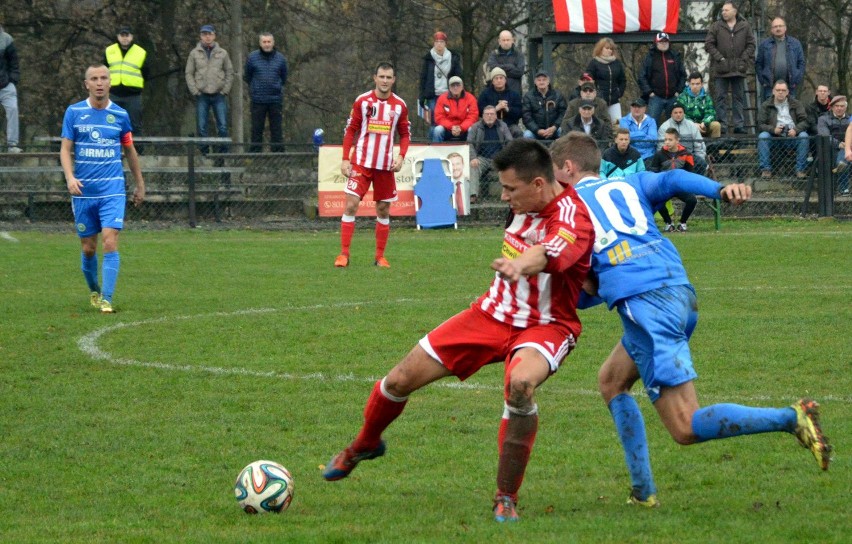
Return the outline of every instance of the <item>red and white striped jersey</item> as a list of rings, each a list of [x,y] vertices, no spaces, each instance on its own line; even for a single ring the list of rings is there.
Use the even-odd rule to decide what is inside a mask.
[[[407,106],[400,97],[393,93],[385,100],[379,98],[373,90],[359,96],[355,101],[346,125],[343,143],[343,159],[364,167],[381,170],[392,170],[394,142],[394,134],[398,132],[400,137],[400,154],[405,157],[410,141],[410,126]],[[354,158],[351,154],[354,146]]]
[[[490,289],[473,304],[499,321],[523,328],[557,322],[567,326],[578,338],[581,327],[576,308],[583,282],[588,273],[594,238],[594,230],[587,208],[573,188],[569,186],[539,213],[515,215],[510,225],[505,229],[502,254],[506,258],[515,258],[531,247],[539,244],[545,246],[548,262],[544,270],[535,276],[523,276],[516,282],[509,282],[496,273]]]

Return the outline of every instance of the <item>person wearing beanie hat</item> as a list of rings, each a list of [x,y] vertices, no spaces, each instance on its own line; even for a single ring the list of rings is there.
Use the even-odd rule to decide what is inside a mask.
[[[499,68],[503,70],[507,79],[507,88],[521,96],[522,94],[522,80],[525,70],[525,59],[523,53],[516,48],[513,33],[509,30],[502,30],[499,35],[497,48],[492,51],[487,59],[486,66],[489,72],[495,68]]]
[[[477,105],[481,116],[487,106],[495,106],[497,119],[503,121],[508,127],[514,139],[523,135],[523,129],[519,126],[522,113],[522,101],[520,95],[508,88],[508,79],[504,70],[499,67],[494,67],[489,74],[489,84],[483,89],[478,98]]]
[[[111,81],[110,98],[112,102],[123,108],[128,112],[135,137],[142,136],[142,102],[141,97],[145,82],[149,76],[149,57],[147,51],[134,42],[134,37],[132,29],[129,25],[125,24],[119,27],[116,34],[117,41],[106,48],[104,56],[104,64],[110,69]]]
[[[433,47],[423,57],[420,78],[418,101],[419,110],[422,110],[422,117],[430,126],[430,140],[433,136],[435,121],[435,105],[438,97],[449,90],[449,81],[451,77],[462,75],[461,59],[458,53],[453,52],[447,49],[447,35],[442,31],[436,31],[433,36]]]
[[[200,31],[200,40],[188,57],[185,69],[185,78],[189,91],[196,98],[197,136],[208,137],[208,118],[210,109],[213,109],[218,138],[228,138],[228,98],[234,78],[233,64],[227,52],[217,44],[215,30],[212,25],[204,24]],[[222,152],[227,152],[227,145],[221,145],[218,150]],[[207,146],[201,145],[202,153],[206,152]]]

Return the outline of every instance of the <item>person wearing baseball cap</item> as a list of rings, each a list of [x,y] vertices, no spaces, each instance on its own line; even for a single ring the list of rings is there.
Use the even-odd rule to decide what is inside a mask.
[[[573,131],[582,132],[590,136],[596,140],[601,148],[606,148],[609,144],[612,138],[612,126],[609,122],[602,119],[597,115],[596,110],[597,105],[595,101],[586,99],[580,99],[578,106],[578,112],[569,119],[567,115],[561,126],[561,133],[566,134]]]
[[[220,47],[215,40],[216,36],[215,29],[210,23],[200,27],[200,40],[188,57],[185,69],[185,77],[189,91],[196,98],[197,128],[196,134],[201,137],[208,137],[208,121],[209,111],[213,109],[218,138],[228,138],[228,97],[234,78],[233,64],[227,51]],[[219,152],[227,152],[227,146],[219,146]],[[207,150],[206,146],[201,146],[202,153]]]
[[[501,67],[494,67],[489,74],[489,83],[479,96],[477,102],[481,116],[487,106],[495,106],[497,119],[505,122],[514,138],[522,137],[523,131],[519,124],[522,112],[522,103],[521,96],[509,88],[506,73]]]
[[[432,35],[433,47],[422,57],[422,62],[418,100],[422,118],[433,127],[435,126],[435,107],[437,98],[449,90],[449,78],[462,75],[461,59],[458,53],[451,52],[446,46],[448,38],[447,34],[442,31],[437,31]],[[430,137],[434,137],[434,128],[430,128]]]
[[[560,129],[567,107],[567,103],[563,95],[551,86],[549,73],[545,69],[540,69],[535,72],[534,82],[535,86],[522,97],[523,110],[522,115],[525,129],[523,137],[541,140],[556,140],[560,135]]]
[[[117,40],[105,49],[104,63],[110,70],[110,98],[112,102],[126,110],[129,116],[134,137],[142,136],[142,101],[141,97],[145,82],[149,75],[148,52],[135,43],[132,28],[126,24],[122,24],[117,30],[116,34]]]
[[[646,114],[647,104],[642,98],[636,98],[631,102],[630,113],[620,119],[619,126],[628,129],[633,146],[641,155],[643,159],[648,159],[656,152],[657,134],[657,125],[655,120]]]
[[[435,124],[432,135],[432,142],[457,141],[466,141],[468,130],[479,118],[479,111],[476,99],[473,95],[465,91],[462,78],[458,76],[452,76],[449,80],[449,90],[438,97],[435,105],[434,118]]]
[[[667,113],[674,104],[686,83],[686,72],[680,54],[670,49],[670,38],[668,33],[662,32],[656,34],[654,41],[645,58],[638,79],[641,95],[648,103],[648,109],[647,114],[659,124],[664,121]]]

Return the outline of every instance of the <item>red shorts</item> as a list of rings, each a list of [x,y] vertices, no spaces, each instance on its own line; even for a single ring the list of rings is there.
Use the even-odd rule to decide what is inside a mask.
[[[500,322],[478,309],[469,308],[444,322],[420,340],[419,345],[428,353],[461,380],[465,380],[487,364],[503,361],[507,363],[515,351],[523,347],[532,347],[544,356],[550,367],[551,374],[556,372],[564,358],[568,355],[575,345],[574,336],[568,328],[558,324],[540,325],[524,329]]]
[[[354,164],[351,164],[351,174],[346,183],[344,191],[346,193],[355,195],[362,199],[369,189],[372,183],[373,188],[373,200],[377,202],[382,201],[392,202],[397,200],[397,193],[394,172],[369,168]]]

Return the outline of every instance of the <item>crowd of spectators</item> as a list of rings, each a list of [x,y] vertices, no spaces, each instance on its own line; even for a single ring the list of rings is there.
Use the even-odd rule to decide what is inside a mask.
[[[700,71],[688,71],[680,53],[672,48],[671,37],[665,31],[656,34],[637,74],[638,96],[625,98],[626,76],[616,43],[609,37],[598,40],[576,86],[566,96],[554,86],[552,75],[543,69],[534,70],[531,88],[524,94],[522,82],[527,71],[524,54],[518,49],[512,30],[502,30],[486,61],[486,86],[477,97],[465,88],[460,54],[448,48],[448,34],[439,30],[432,35],[433,45],[422,59],[418,100],[419,111],[429,127],[429,139],[434,142],[469,142],[472,176],[477,180],[488,173],[487,159],[511,139],[523,137],[549,142],[570,131],[581,131],[594,137],[613,160],[604,163],[625,165],[627,150],[617,143],[626,130],[632,148],[646,162],[662,149],[669,129],[677,130],[679,144],[689,152],[696,172],[706,173],[708,164],[706,140],[746,133],[745,105],[746,77],[753,70],[761,90],[756,122],[759,167],[763,178],[772,177],[771,149],[788,146],[796,151],[796,177],[806,178],[812,135],[830,136],[838,149],[836,172],[846,172],[840,190],[848,192],[848,174],[843,134],[850,121],[845,96],[832,97],[827,85],[818,85],[812,102],[805,104],[796,99],[806,72],[802,43],[788,34],[785,20],[778,16],[771,21],[770,36],[757,45],[751,26],[738,12],[734,2],[724,2],[718,19],[709,26],[704,45],[709,57],[711,94]],[[185,71],[186,86],[196,101],[197,136],[207,136],[211,110],[218,137],[228,137],[228,97],[235,77],[230,54],[217,43],[215,26],[207,23],[200,28],[199,41],[187,56]],[[268,31],[259,35],[259,48],[248,55],[243,75],[251,101],[251,152],[261,151],[264,131],[268,123],[272,151],[283,151],[282,120],[284,89],[288,73],[286,57],[275,49],[274,37]],[[128,111],[135,135],[142,135],[142,92],[149,75],[149,53],[134,41],[133,30],[125,24],[118,29],[115,42],[104,50],[104,62],[111,70],[111,100]],[[16,85],[20,74],[13,38],[0,27],[0,101],[6,112],[7,151],[19,153]],[[621,103],[629,103],[629,110],[624,116]]]

